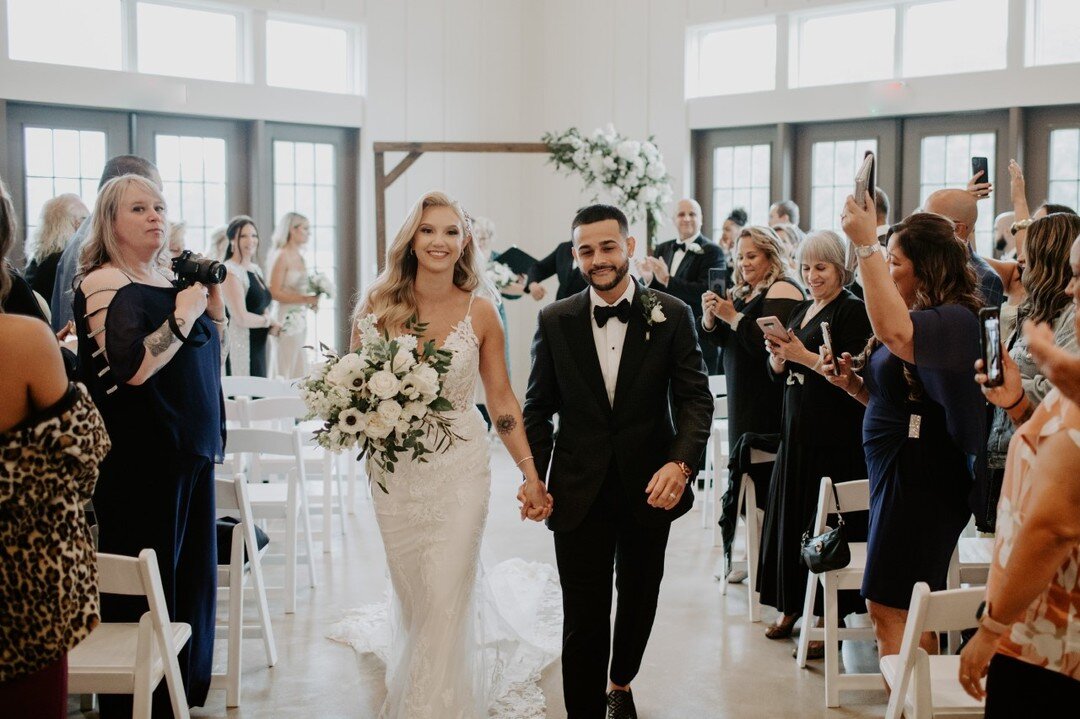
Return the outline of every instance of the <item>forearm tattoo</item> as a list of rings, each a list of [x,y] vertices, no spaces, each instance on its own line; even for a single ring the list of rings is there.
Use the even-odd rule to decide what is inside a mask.
[[[153,357],[157,357],[166,352],[178,339],[175,335],[167,322],[149,335],[143,341],[144,347],[148,350]]]
[[[507,414],[498,417],[495,421],[495,428],[499,435],[506,435],[512,432],[517,426],[517,421],[514,416]]]

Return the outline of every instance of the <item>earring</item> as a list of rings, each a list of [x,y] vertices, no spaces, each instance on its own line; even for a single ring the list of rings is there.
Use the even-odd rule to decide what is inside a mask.
[[[408,254],[411,256],[415,256],[415,251],[414,247],[410,246],[409,249]]]

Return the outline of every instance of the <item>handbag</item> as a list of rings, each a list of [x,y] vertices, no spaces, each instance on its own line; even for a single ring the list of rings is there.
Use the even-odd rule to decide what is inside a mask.
[[[809,528],[803,533],[802,540],[801,555],[804,562],[812,573],[819,574],[844,568],[851,562],[850,549],[845,535],[843,519],[835,486],[832,487],[838,520],[836,528],[831,528],[819,535],[811,537]]]

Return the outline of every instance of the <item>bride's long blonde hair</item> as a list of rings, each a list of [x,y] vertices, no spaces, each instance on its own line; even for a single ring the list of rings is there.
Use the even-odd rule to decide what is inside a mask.
[[[490,293],[484,270],[484,259],[480,257],[472,237],[472,228],[469,216],[457,202],[441,191],[430,191],[422,196],[412,207],[387,250],[385,268],[372,284],[354,310],[352,321],[354,328],[359,317],[374,313],[378,319],[379,327],[393,335],[403,332],[406,323],[410,318],[420,316],[414,288],[418,264],[412,248],[412,241],[419,228],[424,210],[430,207],[450,207],[458,217],[465,237],[469,239],[454,267],[453,284],[465,292],[480,290]]]

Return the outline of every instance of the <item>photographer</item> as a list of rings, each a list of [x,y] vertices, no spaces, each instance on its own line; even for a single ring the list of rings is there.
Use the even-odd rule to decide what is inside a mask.
[[[170,282],[164,261],[166,224],[164,200],[154,183],[133,174],[109,180],[99,195],[87,241],[80,256],[74,306],[82,376],[104,418],[113,447],[103,463],[93,502],[99,519],[99,550],[136,557],[144,547],[156,550],[166,603],[172,621],[190,623],[193,635],[178,657],[189,704],[203,705],[209,687],[212,662],[217,563],[213,473],[214,463],[221,461],[224,436],[224,415],[220,379],[221,334],[225,325],[225,309],[219,285],[195,283],[180,291]],[[101,612],[105,621],[135,622],[146,609],[142,598],[105,596]],[[101,701],[102,718],[131,715],[131,697],[104,696]],[[164,683],[154,694],[154,716],[172,716]]]

